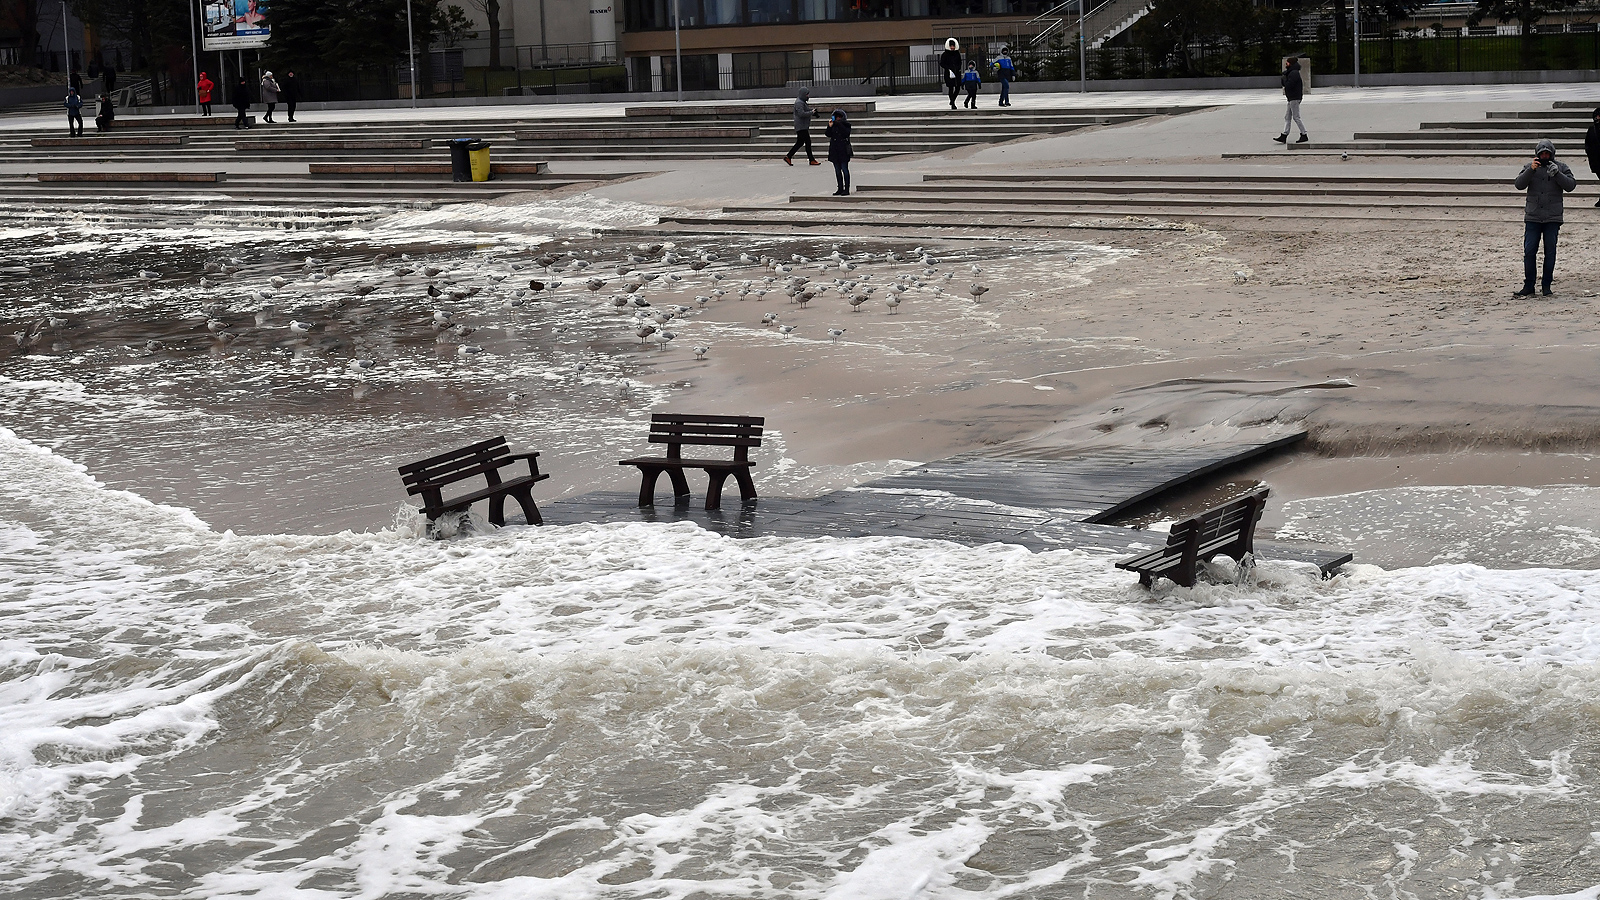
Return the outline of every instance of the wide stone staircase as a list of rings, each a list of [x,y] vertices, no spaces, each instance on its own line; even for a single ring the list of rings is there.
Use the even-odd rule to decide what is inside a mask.
[[[1592,120],[1593,104],[1570,101],[1557,101],[1550,110],[1485,112],[1483,120],[1465,121],[1423,122],[1415,132],[1356,132],[1350,141],[1314,141],[1273,150],[1223,154],[1225,158],[1253,158],[1295,156],[1350,156],[1524,158],[1532,156],[1534,146],[1541,137],[1555,141],[1559,155],[1571,158],[1580,157],[1586,129]]]
[[[284,227],[318,226],[366,220],[403,208],[491,198],[514,192],[560,189],[635,173],[585,171],[585,162],[622,160],[644,164],[691,159],[778,159],[793,141],[792,103],[628,106],[620,115],[542,116],[533,111],[495,119],[461,117],[418,121],[276,124],[235,131],[231,116],[124,117],[109,134],[67,140],[62,129],[0,132],[0,219],[38,220],[63,207],[113,209],[120,218],[163,203],[203,208],[208,216],[280,221]],[[938,152],[965,146],[1016,140],[1187,112],[1200,107],[1139,107],[1038,110],[989,109],[953,112],[930,100],[930,111],[879,111],[871,100],[818,101],[819,109],[843,108],[853,117],[855,155],[865,159]],[[452,183],[445,140],[471,136],[491,142],[495,176],[485,183]]]

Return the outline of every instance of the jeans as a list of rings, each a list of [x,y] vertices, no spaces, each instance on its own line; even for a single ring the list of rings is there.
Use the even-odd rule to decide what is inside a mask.
[[[850,186],[850,176],[848,168],[848,162],[834,162],[833,165],[835,169],[839,192],[848,194]]]
[[[1300,115],[1301,100],[1289,100],[1287,103],[1283,133],[1286,135],[1290,133],[1290,129],[1291,121],[1298,126],[1301,134],[1306,134],[1306,129]]]
[[[1535,286],[1536,260],[1539,243],[1542,237],[1544,244],[1544,253],[1542,287],[1549,288],[1552,280],[1556,257],[1557,241],[1561,223],[1557,222],[1545,223],[1525,222],[1524,259],[1524,287],[1531,290]]]
[[[1010,105],[1009,97],[1010,79],[1002,76],[1000,79],[1001,92],[999,101],[1000,105]]]
[[[792,158],[797,151],[803,146],[805,150],[808,159],[814,160],[811,137],[808,130],[798,130],[795,142],[786,155],[787,158]]]
[[[75,109],[69,109],[67,113],[69,128],[69,136],[82,136],[84,125],[81,110]]]

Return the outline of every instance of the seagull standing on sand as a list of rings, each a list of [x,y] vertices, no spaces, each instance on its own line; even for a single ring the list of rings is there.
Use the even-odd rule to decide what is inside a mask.
[[[828,333],[835,342],[844,334],[847,329],[837,328],[828,329]]]
[[[989,291],[988,287],[974,282],[969,288],[969,292],[973,297],[976,302],[981,296]]]

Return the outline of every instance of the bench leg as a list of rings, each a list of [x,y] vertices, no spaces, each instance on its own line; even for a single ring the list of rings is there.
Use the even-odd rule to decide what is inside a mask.
[[[742,468],[734,471],[734,476],[740,489],[741,501],[747,503],[757,499],[753,478],[749,470]]]
[[[647,507],[654,505],[653,500],[656,481],[663,470],[658,468],[641,466],[641,486],[638,506]]]
[[[674,467],[668,470],[669,478],[673,486],[675,499],[679,499],[688,498],[691,494],[686,476],[681,468]]]
[[[724,470],[708,470],[709,482],[706,497],[705,509],[710,510],[720,509],[721,493],[726,479],[729,473]]]
[[[489,498],[489,522],[497,527],[501,527],[505,525],[504,509],[505,494],[498,494]]]
[[[1153,587],[1153,579],[1150,574],[1140,572],[1140,584],[1147,589]]]
[[[523,489],[513,494],[523,511],[527,522],[531,525],[543,525],[542,517],[532,497],[531,489]]]

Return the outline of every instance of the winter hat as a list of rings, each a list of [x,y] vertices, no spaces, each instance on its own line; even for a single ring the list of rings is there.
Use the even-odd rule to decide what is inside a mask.
[[[945,46],[947,50],[959,50],[958,40],[952,37],[947,40]]]

